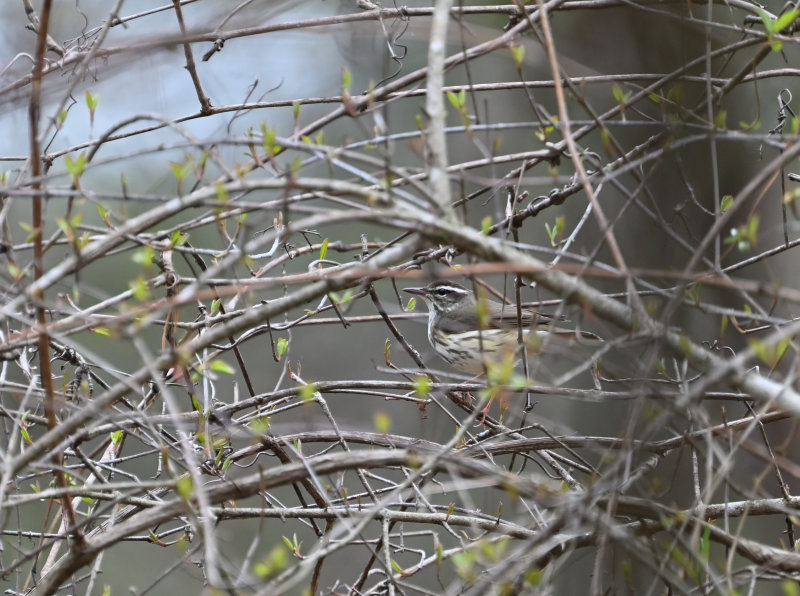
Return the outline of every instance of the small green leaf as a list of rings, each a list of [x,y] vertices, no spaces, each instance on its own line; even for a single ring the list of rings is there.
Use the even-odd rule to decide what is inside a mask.
[[[422,375],[417,377],[414,381],[414,390],[417,396],[421,398],[427,398],[430,392],[430,388],[431,382],[429,377],[425,375]]]
[[[681,104],[683,97],[683,86],[680,84],[673,84],[668,91],[666,96],[667,100],[676,104]]]
[[[23,278],[28,275],[28,270],[24,269],[13,263],[9,262],[6,265],[7,270],[15,282],[19,281]]]
[[[796,187],[786,192],[784,196],[783,201],[785,204],[794,206],[800,196],[800,187]]]
[[[339,305],[346,305],[351,301],[353,297],[353,293],[350,288],[341,294],[337,294],[332,292],[328,295]]]
[[[215,372],[232,375],[236,372],[230,365],[225,362],[221,360],[213,360],[209,365],[209,369]]]
[[[726,110],[721,109],[717,113],[714,120],[715,122],[715,128],[723,131],[726,127],[727,114]]]
[[[691,353],[691,343],[688,337],[682,334],[680,336],[679,342],[681,349],[686,356],[689,356]]]
[[[289,343],[288,339],[284,338],[278,338],[276,346],[276,352],[279,359],[285,355],[288,351]]]
[[[797,18],[800,13],[797,9],[793,9],[779,16],[774,22],[772,30],[773,33],[779,33],[792,24]]]
[[[389,174],[380,178],[379,184],[382,190],[388,191],[392,186],[394,179],[394,175]]]
[[[532,586],[536,586],[540,584],[543,578],[544,574],[544,570],[542,569],[535,568],[530,570],[525,573],[524,579],[526,583]]]
[[[277,142],[277,133],[276,129],[269,127],[263,122],[261,127],[262,135],[262,145],[264,150],[270,158],[274,157],[280,153],[282,149]]]
[[[451,556],[451,560],[458,575],[463,581],[469,585],[476,581],[477,575],[475,568],[474,570],[477,555],[478,554],[470,551],[460,551],[455,553]]]
[[[270,427],[270,416],[265,416],[251,420],[247,423],[247,427],[256,435],[261,435],[268,431]]]
[[[730,229],[729,235],[723,240],[724,244],[736,244],[739,251],[744,252],[748,251],[752,246],[757,244],[758,231],[760,220],[758,214],[753,214],[745,225]]]
[[[90,328],[90,331],[98,335],[106,337],[110,337],[111,333],[109,328],[104,326],[98,326]]]
[[[615,99],[620,106],[623,106],[628,103],[632,95],[631,91],[625,92],[619,85],[615,84],[612,87],[612,93]]]
[[[85,97],[87,106],[92,113],[95,110],[98,104],[99,99],[99,95],[93,95],[88,89],[85,93]]]
[[[193,484],[192,479],[190,475],[186,474],[178,479],[176,483],[176,490],[181,499],[185,501],[189,500],[193,493]]]
[[[89,110],[90,120],[90,126],[93,126],[94,122],[95,114],[96,109],[99,102],[99,98],[97,95],[93,95],[88,89],[85,94],[86,103]]]
[[[391,427],[391,419],[386,413],[382,412],[376,412],[374,416],[374,425],[377,432],[385,434],[387,433]]]
[[[412,297],[408,302],[405,308],[406,311],[411,312],[415,310],[416,304],[416,298]]]
[[[761,121],[757,116],[752,122],[748,123],[749,122],[739,121],[739,127],[746,131],[753,131],[761,129]]]
[[[547,234],[550,240],[552,246],[556,246],[560,243],[564,228],[565,224],[564,216],[558,216],[555,223],[552,228],[545,221],[545,226]]]
[[[290,168],[291,174],[295,174],[301,170],[303,160],[301,156],[296,156],[292,161]]]
[[[500,136],[496,136],[493,141],[492,154],[494,156],[499,155],[502,147],[502,137]]]
[[[518,70],[521,68],[524,61],[525,51],[525,47],[521,45],[512,45],[510,48],[515,65]]]
[[[759,214],[753,214],[749,219],[747,223],[746,234],[750,240],[754,243],[757,235],[760,219]]]
[[[720,206],[721,212],[725,212],[733,205],[734,201],[734,197],[731,195],[726,195],[722,197],[721,205]]]
[[[325,238],[322,243],[320,250],[320,255],[319,260],[323,260],[326,258],[329,240],[328,238]]]
[[[342,90],[349,91],[352,85],[352,74],[350,70],[345,67],[342,71]]]
[[[462,112],[466,104],[466,94],[465,89],[461,89],[457,94],[451,91],[447,91],[447,95],[448,99],[453,107]]]
[[[215,185],[217,199],[221,205],[227,205],[229,201],[229,196],[227,190],[225,186],[222,182],[217,182]]]
[[[784,596],[800,596],[800,588],[795,580],[788,580],[788,579],[781,582],[781,588]]]
[[[179,230],[175,230],[170,237],[169,249],[176,247],[181,246],[187,242],[189,238],[188,235],[183,233]]]
[[[182,179],[184,174],[181,165],[177,163],[171,162],[170,167],[173,172],[173,173],[178,180]]]
[[[492,224],[492,220],[491,216],[487,216],[482,219],[481,224],[481,231],[484,236],[488,236],[490,232]]]
[[[703,531],[703,535],[699,544],[698,545],[698,549],[701,560],[707,564],[709,560],[710,552],[710,547],[711,543],[710,538],[710,525],[706,525]]]
[[[216,299],[212,301],[210,310],[210,314],[213,315],[217,314],[220,310],[221,306],[221,301],[220,299]]]
[[[770,358],[768,351],[766,347],[763,342],[759,340],[754,338],[749,341],[750,346],[753,351],[758,358],[763,362],[767,363]]]
[[[84,171],[87,157],[86,152],[82,152],[75,160],[69,155],[65,155],[65,164],[67,172],[75,178],[80,177]]]
[[[774,30],[774,22],[768,14],[759,6],[754,6],[755,9],[758,15],[761,19],[764,26],[766,32],[771,36]]]
[[[609,155],[612,151],[612,145],[611,141],[610,132],[606,127],[602,127],[600,133],[601,131],[601,141],[604,151]]]
[[[155,261],[155,252],[153,248],[148,245],[146,245],[139,250],[133,252],[131,256],[134,263],[145,267],[153,265]]]
[[[133,280],[128,284],[134,298],[141,302],[147,301],[150,295],[150,289],[147,282],[143,277],[140,276]]]
[[[110,433],[110,438],[113,444],[118,446],[121,442],[124,435],[124,431],[118,430]]]
[[[778,343],[775,348],[776,357],[779,362],[782,359],[786,353],[790,345],[790,338],[782,338]]]
[[[68,238],[73,235],[73,231],[71,227],[67,221],[63,218],[56,218],[56,222],[57,226]]]
[[[287,551],[279,546],[275,546],[267,557],[255,565],[253,571],[255,575],[263,580],[271,578],[285,568],[289,561]]]
[[[788,349],[790,344],[790,339],[786,338],[782,339],[775,345],[768,347],[761,341],[755,338],[750,340],[749,345],[757,357],[771,369],[773,369],[778,365]]]
[[[303,401],[307,402],[315,398],[317,390],[316,386],[312,383],[301,385],[299,392],[300,397]]]

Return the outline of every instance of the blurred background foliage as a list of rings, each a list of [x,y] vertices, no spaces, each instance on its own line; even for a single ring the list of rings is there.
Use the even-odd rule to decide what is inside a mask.
[[[175,8],[164,0],[115,3],[79,0],[52,7],[39,128],[45,169],[44,270],[55,268],[132,219],[206,190],[208,197],[121,238],[118,246],[62,275],[44,294],[54,345],[72,347],[93,369],[95,395],[196,336],[188,325],[212,311],[215,290],[231,319],[293,293],[321,269],[349,264],[397,245],[416,243],[417,250],[373,275],[376,299],[441,380],[464,383],[428,347],[422,304],[411,310],[399,288],[434,279],[456,264],[514,299],[514,266],[493,264],[398,219],[347,215],[380,207],[353,194],[294,187],[292,178],[336,179],[391,193],[405,208],[436,213],[426,177],[430,166],[424,75],[384,91],[428,62],[431,2],[412,0],[380,14],[370,2],[320,1],[181,2],[186,34],[209,110],[203,112],[189,71]],[[795,419],[775,414],[762,438],[755,423],[738,439],[693,434],[749,414],[735,384],[712,384],[699,400],[683,401],[707,371],[633,329],[623,329],[525,276],[521,299],[601,335],[609,343],[594,375],[562,376],[592,356],[555,354],[531,362],[532,414],[520,392],[496,407],[488,427],[473,428],[467,405],[450,403],[447,391],[420,392],[421,370],[387,326],[357,277],[328,295],[284,311],[254,332],[234,332],[240,355],[218,342],[195,356],[191,390],[180,376],[162,382],[174,392],[175,407],[152,401],[136,415],[170,415],[167,434],[128,441],[112,479],[176,479],[197,465],[179,447],[189,440],[203,459],[202,434],[220,433],[235,451],[257,445],[262,431],[281,443],[293,461],[313,461],[326,447],[305,447],[296,432],[371,433],[444,445],[467,426],[456,448],[505,439],[571,437],[576,443],[560,452],[566,476],[552,472],[553,461],[514,459],[513,451],[489,459],[494,466],[572,495],[548,514],[552,494],[541,502],[484,478],[471,484],[457,473],[416,487],[433,510],[508,517],[520,526],[575,540],[524,565],[524,555],[538,539],[484,540],[434,525],[391,530],[391,563],[384,564],[379,520],[360,533],[311,572],[284,542],[296,535],[303,555],[326,542],[325,526],[261,515],[216,525],[217,574],[209,574],[207,527],[189,513],[150,530],[172,544],[162,549],[144,531],[107,549],[103,559],[70,576],[76,591],[154,593],[214,591],[278,593],[433,593],[747,593],[745,578],[758,577],[757,594],[782,593],[799,570],[736,554],[695,525],[655,532],[630,510],[614,511],[614,497],[625,495],[660,504],[679,526],[684,512],[699,505],[781,497],[797,476]],[[761,374],[793,388],[796,356],[793,339],[776,358],[752,343],[795,319],[797,274],[794,251],[776,249],[798,235],[790,174],[770,164],[794,142],[798,47],[788,24],[779,50],[752,3],[549,2],[554,50],[566,84],[566,105],[590,180],[648,314],[726,359],[750,347]],[[483,229],[507,219],[509,187],[521,197],[518,210],[541,205],[515,232],[500,228],[495,236],[631,305],[625,282],[565,149],[544,34],[536,24],[446,71],[446,118],[452,200],[463,228]],[[0,3],[0,160],[4,257],[4,340],[18,339],[29,326],[30,307],[21,298],[33,282],[28,109],[36,38],[21,1]],[[36,501],[15,505],[12,497],[47,488],[52,478],[44,457],[29,469],[16,470],[5,490],[3,580],[17,594],[37,583],[53,537],[19,532],[56,532],[59,507]],[[23,453],[18,426],[29,427],[31,444],[47,436],[37,378],[37,355],[30,342],[22,355],[7,347],[3,371],[4,458]],[[448,24],[445,55],[454,56],[497,39],[526,20],[508,6],[461,1]],[[404,481],[414,466],[314,479],[320,490],[355,508]],[[741,522],[742,536],[793,555],[794,519],[778,510],[754,523]],[[222,508],[301,506],[298,484],[215,503]],[[730,224],[705,251],[696,272],[714,273],[708,285],[684,278],[684,266],[731,202],[737,206]],[[81,399],[67,399],[76,368],[54,364],[61,420],[69,419],[91,399],[84,380]],[[221,447],[212,485],[279,464],[268,448],[223,470]],[[168,244],[184,298],[172,305],[152,257]],[[77,486],[91,476],[77,453],[79,443],[57,442]],[[138,419],[118,403],[85,429]],[[264,403],[216,417],[208,412],[251,397],[249,387]],[[85,532],[108,521],[112,505],[92,503]],[[738,194],[754,177],[773,167],[780,176],[740,199]],[[351,389],[304,395],[303,383],[352,382]],[[229,194],[219,184],[236,180],[284,182]],[[81,449],[96,457],[110,442],[99,430]],[[636,443],[690,437],[673,448],[653,452]],[[85,326],[55,323],[101,304]],[[153,389],[153,380],[132,387],[128,399],[135,405]],[[339,435],[338,451],[370,450]],[[458,552],[435,564],[441,541]],[[128,495],[167,500],[167,494],[130,490]],[[614,450],[595,437],[629,441]],[[78,175],[70,170],[87,155],[91,159]],[[348,114],[365,93],[374,99]],[[160,469],[159,452],[175,463]],[[196,255],[213,271],[204,277]],[[678,295],[676,312],[663,310]],[[783,6],[765,7],[773,19]],[[268,430],[253,428],[266,415]]]

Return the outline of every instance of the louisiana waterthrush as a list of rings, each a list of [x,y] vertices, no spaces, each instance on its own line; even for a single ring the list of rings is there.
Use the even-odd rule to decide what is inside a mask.
[[[521,323],[523,338],[529,348],[529,353],[535,353],[553,337],[600,341],[599,337],[589,332],[557,327],[552,316],[482,298],[478,299],[472,291],[455,282],[441,280],[419,288],[404,288],[406,292],[420,296],[426,301],[429,310],[428,327],[428,340],[437,353],[453,367],[471,374],[479,374],[485,372],[487,364],[497,363],[510,356],[520,358],[519,331]]]

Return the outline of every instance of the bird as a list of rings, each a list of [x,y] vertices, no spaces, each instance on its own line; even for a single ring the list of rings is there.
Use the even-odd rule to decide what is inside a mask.
[[[590,332],[558,327],[553,316],[487,299],[478,299],[472,291],[458,283],[447,280],[439,280],[422,287],[403,288],[405,292],[422,297],[427,304],[429,314],[427,330],[429,343],[440,356],[456,369],[474,375],[480,375],[493,365],[513,354],[515,362],[522,354],[519,343],[519,329],[521,324],[523,336],[531,354],[535,352],[553,337],[589,340],[593,343],[602,339]]]

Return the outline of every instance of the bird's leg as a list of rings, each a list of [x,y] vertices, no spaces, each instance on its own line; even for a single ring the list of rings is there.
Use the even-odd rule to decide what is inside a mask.
[[[481,410],[478,424],[485,427],[485,421],[494,400],[498,398],[500,402],[501,406],[500,421],[502,421],[503,414],[508,408],[508,401],[509,391],[504,388],[496,395],[492,395],[489,399],[487,405]]]
[[[454,396],[459,395],[459,401],[467,406],[472,406],[473,398],[471,392],[467,390],[468,391],[454,391],[452,392]],[[475,381],[484,375],[486,371],[483,371],[468,380],[470,383]],[[485,418],[485,413],[482,417]]]
[[[488,414],[490,410],[492,403],[495,398],[495,396],[490,397],[486,406],[481,410],[477,425],[485,426],[485,421]]]

